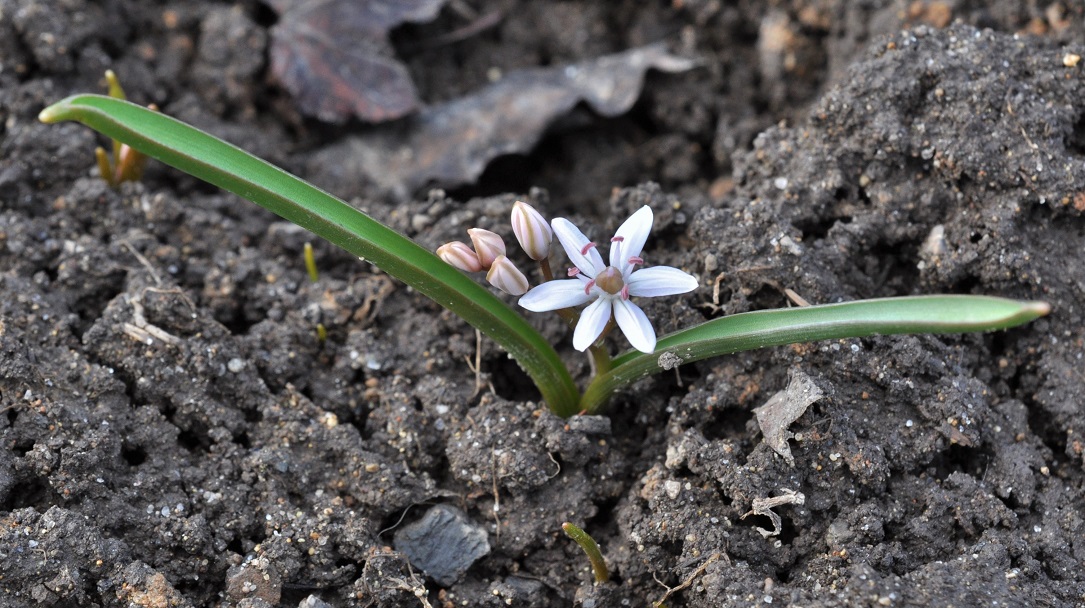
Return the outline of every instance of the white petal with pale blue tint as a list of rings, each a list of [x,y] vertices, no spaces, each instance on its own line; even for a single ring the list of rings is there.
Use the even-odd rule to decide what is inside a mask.
[[[590,242],[584,234],[574,225],[565,218],[555,218],[552,222],[553,229],[572,263],[583,273],[592,279],[606,267],[596,246],[591,247],[586,253],[582,253]]]
[[[619,243],[612,243],[609,254],[610,265],[619,269],[623,275],[628,274],[630,257],[639,257],[653,224],[653,213],[650,207],[644,206],[623,222],[615,233],[615,237],[623,240]]]
[[[584,351],[594,343],[599,337],[609,321],[612,313],[611,298],[601,297],[583,310],[574,332],[573,347],[580,351]]]
[[[696,278],[676,268],[665,266],[658,266],[634,271],[626,280],[630,295],[640,297],[658,297],[686,293],[697,288],[698,282]]]
[[[653,352],[657,341],[655,331],[647,317],[640,307],[627,300],[615,300],[614,305],[614,316],[618,325],[633,347],[642,352],[647,353]]]
[[[581,305],[596,297],[597,293],[586,293],[585,282],[575,279],[550,281],[534,287],[519,300],[519,305],[533,312],[541,312],[557,310]]]

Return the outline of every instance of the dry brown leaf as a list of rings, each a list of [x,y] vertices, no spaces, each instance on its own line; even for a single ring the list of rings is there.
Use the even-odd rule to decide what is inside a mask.
[[[822,398],[824,394],[808,375],[798,369],[792,369],[789,373],[789,383],[787,388],[774,394],[765,404],[754,410],[758,424],[764,436],[764,442],[787,461],[793,467],[795,462],[787,441],[795,436],[787,428],[802,415],[811,404]]]
[[[551,123],[582,101],[603,116],[616,116],[628,111],[640,95],[645,73],[650,69],[672,72],[686,71],[694,66],[694,61],[669,54],[664,45],[652,45],[567,66],[526,69],[509,73],[505,78],[471,95],[424,109],[404,124],[388,125],[364,136],[353,137],[327,149],[312,160],[312,173],[321,181],[320,174],[333,175],[337,181],[368,179],[400,198],[406,198],[417,188],[429,184],[450,187],[473,182],[484,170],[488,162],[498,156],[529,151]]]
[[[352,116],[372,122],[385,121],[401,117],[416,110],[419,105],[416,89],[405,67],[395,59],[387,35],[390,29],[405,22],[422,22],[434,19],[445,0],[271,0],[271,4],[281,17],[272,30],[271,73],[294,97],[301,112],[329,122],[341,122]]]

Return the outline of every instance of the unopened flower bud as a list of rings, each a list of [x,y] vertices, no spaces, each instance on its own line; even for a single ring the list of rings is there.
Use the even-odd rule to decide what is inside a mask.
[[[548,258],[553,237],[553,232],[547,221],[538,211],[528,204],[518,200],[514,205],[511,216],[511,222],[514,234],[523,249],[533,260],[540,261]]]
[[[529,285],[527,278],[506,256],[502,255],[495,259],[487,275],[488,282],[495,287],[513,296],[520,296],[528,291]]]
[[[498,256],[504,256],[506,252],[505,245],[502,238],[495,233],[488,230],[476,228],[472,228],[467,231],[470,236],[478,259],[484,269],[490,268]]]
[[[436,253],[445,262],[461,270],[468,272],[478,272],[484,269],[474,251],[469,246],[462,242],[458,241],[454,241],[443,245],[437,249]]]

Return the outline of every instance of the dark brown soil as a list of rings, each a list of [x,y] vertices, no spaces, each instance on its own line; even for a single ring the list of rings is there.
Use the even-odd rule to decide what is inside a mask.
[[[309,162],[344,136],[372,128],[355,122],[336,128],[303,117],[268,76],[267,47],[276,13],[256,1],[0,0],[0,606],[646,606],[665,597],[665,606],[1085,606],[1085,5],[1081,2],[805,2],[450,2],[435,22],[401,27],[391,37],[427,104],[458,98],[487,84],[492,71],[573,63],[661,40],[699,66],[682,74],[649,74],[638,103],[624,116],[604,119],[581,107],[554,126],[530,153],[500,157],[470,186],[391,199],[351,173]],[[608,418],[557,419],[545,410],[528,381],[492,343],[481,341],[481,391],[476,387],[474,330],[383,274],[325,243],[314,243],[322,278],[310,284],[300,253],[309,236],[254,206],[152,162],[144,181],[113,190],[92,174],[95,134],[76,124],[44,126],[35,119],[42,107],[74,92],[101,91],[104,69],[117,71],[131,98],[187,120],[320,183],[432,249],[477,224],[507,231],[508,204],[529,195],[548,216],[564,215],[600,234],[645,203],[657,212],[651,259],[696,273],[703,286],[688,297],[654,300],[646,309],[662,333],[719,315],[787,305],[786,287],[814,303],[918,293],[978,293],[1049,301],[1054,313],[1028,326],[994,334],[855,339],[784,347],[709,360],[641,382],[613,399]],[[752,410],[786,385],[790,369],[806,373],[827,394],[791,426],[794,467],[763,444]],[[584,554],[560,532],[564,520],[578,524],[599,541],[614,576],[594,586]],[[777,507],[783,531],[767,538],[768,515],[747,515],[755,501],[791,490],[806,500]],[[582,381],[589,370],[557,319],[538,318]],[[446,37],[493,8],[502,12],[496,25],[455,40]],[[450,555],[421,571],[429,549]]]

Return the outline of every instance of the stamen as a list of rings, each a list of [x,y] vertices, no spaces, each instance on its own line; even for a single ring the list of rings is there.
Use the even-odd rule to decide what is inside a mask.
[[[581,249],[581,253],[582,255],[586,255],[586,253],[592,248],[597,246],[594,242],[589,242]]]
[[[567,276],[571,277],[575,277],[581,273],[581,270],[577,267],[572,267],[567,270]]]
[[[616,236],[612,237],[611,242],[620,242],[624,241],[624,237],[620,236]]]
[[[621,289],[620,294],[622,299],[624,300],[628,300],[629,298],[629,287],[630,286],[626,285]]]
[[[595,287],[596,281],[593,279],[586,284],[585,289],[585,294],[588,295],[590,294],[590,290],[594,285]]]
[[[643,265],[644,263],[643,258],[636,256],[628,258],[628,263],[631,265]]]

